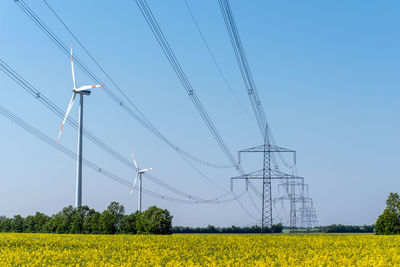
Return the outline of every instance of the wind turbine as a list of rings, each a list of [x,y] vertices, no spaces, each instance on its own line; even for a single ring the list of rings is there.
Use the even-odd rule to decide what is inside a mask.
[[[138,206],[140,213],[142,210],[142,174],[150,170],[152,170],[152,168],[142,169],[139,168],[133,155],[133,153],[132,152],[132,157],[136,170],[136,174],[135,179],[130,193],[132,196],[138,177],[139,179],[139,189],[138,202]]]
[[[74,103],[76,95],[79,94],[80,96],[79,110],[78,131],[77,161],[76,187],[75,207],[80,207],[82,203],[82,144],[83,122],[83,95],[90,95],[91,91],[89,90],[92,88],[102,87],[105,85],[87,85],[77,88],[75,78],[75,74],[73,61],[72,48],[72,43],[71,45],[71,64],[73,84],[73,90],[72,88],[73,93],[65,114],[65,116],[61,126],[57,140],[57,144],[59,143],[60,137],[65,123]]]

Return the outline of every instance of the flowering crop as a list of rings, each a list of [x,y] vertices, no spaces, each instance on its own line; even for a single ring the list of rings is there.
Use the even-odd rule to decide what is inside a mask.
[[[101,266],[216,266],[319,266],[323,265],[330,266],[377,266],[400,265],[400,236],[350,235],[221,235],[183,235],[162,236],[120,235],[67,235],[45,234],[0,234],[0,266],[15,265],[51,265],[55,266],[66,265]]]

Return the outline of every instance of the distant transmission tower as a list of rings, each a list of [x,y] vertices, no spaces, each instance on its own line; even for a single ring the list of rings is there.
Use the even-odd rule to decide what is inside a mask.
[[[300,215],[301,227],[303,227],[303,222],[305,219],[305,213],[308,211],[305,205],[308,193],[308,185],[304,183],[304,179],[297,181],[287,179],[284,183],[279,184],[277,188],[282,187],[285,189],[285,195],[274,199],[275,201],[277,200],[281,201],[285,200],[289,200],[290,211],[289,214],[289,226],[291,231],[295,230],[299,226],[297,223],[297,212],[300,211]],[[301,207],[298,211],[296,204],[300,202]],[[307,191],[304,189],[307,188]]]
[[[300,179],[304,180],[304,178],[293,175],[287,174],[271,168],[271,157],[272,153],[293,153],[295,159],[295,151],[284,148],[271,145],[268,141],[267,130],[266,131],[264,144],[259,146],[246,149],[238,152],[238,160],[240,165],[241,159],[241,153],[263,153],[263,169],[254,172],[239,176],[231,178],[231,190],[233,190],[233,181],[239,179],[249,180],[250,179],[261,179],[263,189],[262,196],[261,229],[261,233],[265,232],[266,228],[271,228],[273,223],[272,208],[272,187],[271,183],[273,179],[286,180],[296,180]]]
[[[262,232],[268,226],[272,226],[272,200],[271,181],[272,177],[271,160],[273,160],[278,170],[278,167],[274,157],[271,158],[272,153],[278,153],[286,167],[288,166],[279,153],[282,152],[291,152],[295,154],[295,151],[282,148],[270,145],[269,138],[270,137],[273,144],[276,144],[269,129],[264,129],[267,125],[267,120],[257,88],[247,58],[230,4],[228,0],[218,0],[222,14],[229,37],[241,74],[254,114],[258,126],[261,134],[264,139],[264,145],[244,150],[239,152],[239,158],[241,152],[258,152],[263,153],[263,163],[262,176],[261,178],[263,183],[262,204]],[[292,224],[296,222],[296,201],[292,201],[292,218]],[[236,177],[236,179],[250,179],[248,175],[243,175],[240,177]],[[292,194],[294,199],[296,198],[295,192]],[[245,185],[248,185],[247,180]]]

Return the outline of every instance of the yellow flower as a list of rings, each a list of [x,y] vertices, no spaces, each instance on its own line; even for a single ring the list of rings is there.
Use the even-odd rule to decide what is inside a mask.
[[[154,266],[319,266],[400,266],[400,236],[351,235],[217,235],[183,235],[162,236],[120,235],[66,235],[44,234],[0,234],[0,266],[22,265],[33,266],[51,265],[56,266]]]

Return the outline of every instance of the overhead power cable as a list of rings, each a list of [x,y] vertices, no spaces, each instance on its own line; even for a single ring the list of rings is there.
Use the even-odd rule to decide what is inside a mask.
[[[128,106],[124,104],[124,102],[106,86],[102,87],[110,98],[116,102],[120,106],[130,115],[134,118],[146,128],[170,146],[177,154],[181,156],[183,160],[204,178],[212,184],[226,193],[228,191],[223,188],[216,183],[209,177],[202,172],[197,168],[187,159],[191,159],[201,164],[217,168],[227,168],[230,166],[222,166],[213,164],[202,160],[183,150],[177,146],[172,143],[162,135],[160,133],[154,126],[150,124]],[[21,9],[50,39],[65,55],[69,56],[69,49],[50,29],[29,7],[24,1],[20,0],[16,3],[18,3]],[[77,66],[89,77],[95,81],[100,84],[105,84],[76,56],[74,56],[74,60]]]
[[[230,92],[235,99],[238,104],[246,115],[251,118],[253,118],[252,117],[244,106],[241,102],[236,94],[233,89],[216,58],[209,45],[197,21],[187,1],[188,0],[184,0],[185,5],[196,28],[208,52],[212,60],[218,71],[218,72],[222,78]]]
[[[233,49],[245,87],[260,131],[263,139],[267,138],[267,142],[276,145],[276,143],[263,108],[261,100],[259,96],[247,58],[236,24],[229,2],[229,0],[218,0]],[[291,168],[296,164],[289,164],[284,158],[281,153],[276,153],[285,166]],[[275,158],[272,154],[272,159],[276,167],[278,165]],[[264,130],[267,125],[267,134]]]
[[[7,63],[0,59],[0,70],[6,74],[10,78],[14,81],[22,88],[47,108],[58,116],[62,119],[64,116],[64,112],[55,104],[42,93],[38,90],[21,76],[11,67]],[[85,128],[83,128],[84,134],[87,138],[100,148],[126,166],[136,171],[134,164],[104,142],[91,132]],[[190,199],[203,200],[207,200],[184,192],[162,181],[156,177],[152,175],[148,175],[148,178],[153,182],[161,186],[170,191],[182,196],[186,197]],[[76,130],[78,129],[78,123],[72,117],[68,117],[67,122],[70,125]],[[222,195],[208,200],[219,200],[229,193],[224,192],[226,193]]]
[[[228,88],[231,93],[234,97],[241,108],[246,114],[249,118],[253,117],[248,113],[235,93],[231,85],[227,79],[211,49],[202,31],[201,30],[199,25],[187,1],[188,0],[183,0],[185,5],[196,28],[210,56],[220,75],[224,81]],[[250,199],[255,207],[260,212],[251,196],[249,195]]]
[[[153,33],[156,39],[170,63],[186,91],[206,125],[210,131],[217,143],[225,154],[231,163],[242,176],[245,173],[240,164],[238,164],[222,138],[219,133],[205,109],[197,96],[194,89],[180,65],[168,42],[152,12],[150,8],[145,1],[135,0],[144,17],[146,21]],[[245,181],[256,194],[260,199],[262,195],[248,179]],[[251,201],[253,205],[257,211],[259,210],[256,205],[250,194],[248,194]]]
[[[265,127],[267,124],[267,120],[263,109],[262,104],[255,86],[251,71],[250,70],[246,56],[243,49],[239,34],[238,33],[236,25],[234,21],[228,0],[219,0],[219,2],[224,19],[229,35],[235,54],[244,83],[253,109],[254,114],[262,136],[264,139],[265,131]]]
[[[51,40],[65,55],[69,56],[69,52],[68,48],[49,28],[27,5],[23,0],[18,0],[17,3],[20,8]],[[145,127],[152,132],[161,139],[168,144],[172,144],[167,140],[166,140],[161,136],[157,134],[157,131],[154,131],[152,127],[145,122],[141,117],[130,108],[124,104],[124,102],[117,96],[106,86],[102,87],[109,96],[120,106],[125,110],[133,117],[137,120]],[[93,80],[100,84],[105,84],[80,61],[78,57],[74,57],[77,66]],[[243,210],[251,217],[256,219],[256,217],[252,216],[243,205],[237,197],[232,191],[231,193],[235,196],[237,201]],[[261,197],[261,193],[257,191],[253,185],[248,181],[246,181],[259,197]],[[179,152],[183,150],[181,150],[178,146],[175,150],[178,154],[183,157],[185,156]],[[234,162],[235,162],[233,156],[231,155]],[[238,169],[241,169],[240,165]]]
[[[259,129],[264,140],[267,140],[268,146],[271,143],[276,146],[276,141],[271,130],[271,128],[268,124],[267,118],[264,111],[261,100],[259,96],[247,58],[236,24],[229,1],[230,0],[219,0],[219,4],[234,52],[245,87],[248,94]],[[297,169],[296,158],[294,158],[293,164],[289,164],[280,152],[271,154],[271,158],[275,166],[279,168],[277,161],[274,154],[277,154],[282,163],[288,168],[290,168],[297,176]],[[267,131],[264,132],[265,127],[267,127]]]
[[[72,151],[60,144],[37,129],[14,114],[8,110],[4,107],[0,105],[0,114],[19,126],[42,141],[56,149],[66,155],[73,159],[76,159],[77,155]],[[144,193],[153,197],[165,200],[182,204],[218,204],[230,202],[237,199],[233,198],[218,202],[201,200],[191,200],[179,199],[172,197],[160,194],[144,188],[141,189]],[[108,171],[88,160],[83,159],[83,164],[93,170],[96,171],[104,176],[113,180],[123,185],[128,187],[132,187],[132,183]],[[135,188],[135,190],[139,190],[139,188]]]
[[[232,167],[230,166],[214,164],[201,159],[186,151],[181,148],[165,137],[143,114],[116,83],[104,69],[95,59],[82,43],[51,7],[46,1],[44,1],[57,18],[93,61],[133,108],[130,107],[107,86],[101,87],[111,99],[119,106],[123,109],[132,117],[153,134],[179,154],[192,160],[204,165],[215,168],[220,168],[224,169]],[[16,0],[16,2],[23,12],[37,25],[66,56],[70,57],[68,46],[64,44],[61,40],[39,17],[23,0]],[[105,84],[76,56],[74,56],[75,62],[81,70],[93,80],[100,84]]]
[[[237,162],[219,133],[213,122],[206,111],[185,73],[182,68],[174,53],[151,10],[146,1],[140,0],[136,0],[136,3],[160,46],[175,72],[195,107],[213,136],[219,146],[230,162],[241,175],[244,175],[245,173],[240,164]],[[261,197],[261,195],[249,181],[247,181],[248,183],[256,194]]]

